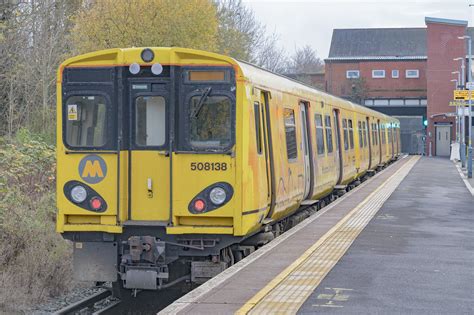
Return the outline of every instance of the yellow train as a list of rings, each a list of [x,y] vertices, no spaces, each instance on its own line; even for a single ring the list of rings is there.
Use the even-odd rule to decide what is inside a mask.
[[[74,243],[74,274],[79,280],[113,281],[119,289],[161,289],[186,279],[201,284],[309,214],[298,215],[303,208],[313,211],[360,182],[362,178],[397,157],[400,151],[398,120],[320,91],[293,80],[223,55],[196,50],[174,48],[136,48],[103,50],[68,59],[59,68],[57,79],[57,231]]]

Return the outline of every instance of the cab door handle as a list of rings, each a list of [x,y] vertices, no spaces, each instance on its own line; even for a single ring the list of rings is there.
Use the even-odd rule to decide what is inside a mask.
[[[147,179],[147,184],[148,198],[153,198],[153,186],[152,179],[150,178]]]

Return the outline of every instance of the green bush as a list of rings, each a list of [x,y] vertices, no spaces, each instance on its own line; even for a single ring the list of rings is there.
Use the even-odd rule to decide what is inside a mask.
[[[55,232],[55,150],[54,146],[47,144],[42,137],[32,134],[26,130],[20,130],[13,142],[0,141],[0,307],[11,309],[20,306],[26,307],[28,303],[37,303],[46,299],[64,292],[70,286],[72,265],[71,261],[71,246]]]

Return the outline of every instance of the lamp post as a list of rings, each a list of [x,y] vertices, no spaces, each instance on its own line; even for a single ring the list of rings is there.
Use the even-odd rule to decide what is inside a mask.
[[[460,143],[460,136],[459,121],[460,123],[459,114],[458,105],[456,105],[456,142],[459,143]],[[460,72],[458,71],[454,72],[451,73],[455,74],[458,73],[458,79],[453,79],[449,81],[456,83],[455,84],[455,89],[458,90],[459,88],[459,86]]]
[[[471,89],[468,89],[468,98],[469,117],[468,121],[469,135],[468,143],[467,172],[467,177],[472,179],[472,112],[471,103],[472,105],[471,96]],[[466,35],[457,38],[462,39],[467,39],[468,49],[468,83],[471,84],[472,82],[472,77],[471,60],[472,56],[471,41],[471,37]]]
[[[465,108],[466,107],[462,106],[462,112],[459,116],[459,120],[460,141],[460,148],[461,166],[464,168],[466,165],[466,156],[465,135]],[[460,85],[460,89],[464,89],[465,87],[465,57],[460,57],[452,59],[455,61],[461,61],[461,75],[459,83]]]

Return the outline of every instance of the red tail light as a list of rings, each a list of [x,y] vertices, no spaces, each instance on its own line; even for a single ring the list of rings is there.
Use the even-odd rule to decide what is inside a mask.
[[[200,199],[196,199],[198,200],[195,200],[194,204],[194,208],[197,212],[201,212],[205,209],[206,205],[204,201],[205,200]]]
[[[100,210],[102,207],[102,200],[96,197],[93,197],[90,202],[90,204],[93,210]]]

